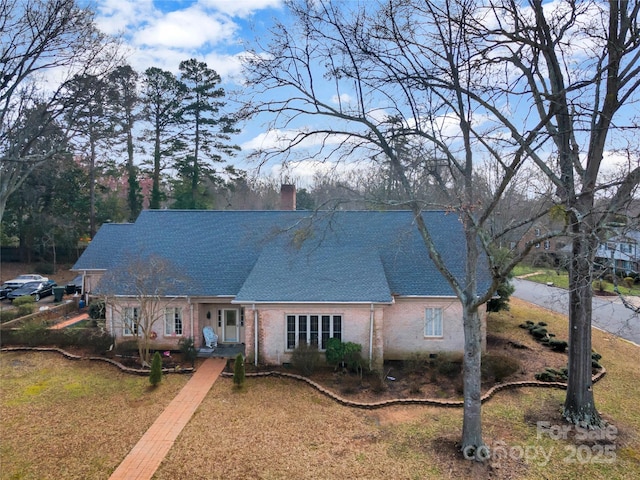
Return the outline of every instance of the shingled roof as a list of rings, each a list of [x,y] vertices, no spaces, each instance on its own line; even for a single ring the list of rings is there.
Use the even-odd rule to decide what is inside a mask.
[[[104,225],[73,268],[78,271],[107,270],[107,274],[115,272],[134,256],[158,255],[171,261],[179,272],[188,278],[181,291],[166,294],[210,297],[232,297],[239,303],[275,302],[390,303],[393,295],[431,297],[454,296],[454,292],[432,263],[415,225],[413,214],[408,211],[345,211],[323,212],[285,211],[205,211],[147,210],[142,213],[134,224],[119,225],[111,224]],[[438,249],[446,264],[456,277],[463,279],[465,252],[462,227],[456,215],[439,212],[423,212],[424,217]],[[123,295],[131,292],[107,292]]]

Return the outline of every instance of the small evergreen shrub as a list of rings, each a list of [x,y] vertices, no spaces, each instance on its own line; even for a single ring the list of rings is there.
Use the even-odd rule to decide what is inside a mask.
[[[159,352],[157,350],[153,356],[149,378],[149,381],[152,386],[155,387],[161,382],[162,378],[162,359]]]
[[[17,310],[4,310],[0,311],[0,323],[5,323],[9,321],[13,320],[16,318],[18,318],[18,314]]]
[[[234,366],[233,379],[233,383],[235,387],[239,388],[243,386],[245,381],[245,368],[243,355],[240,353],[238,353],[235,359]]]
[[[549,367],[548,367],[542,372],[536,373],[535,376],[536,380],[540,381],[549,382],[566,382],[568,378],[568,370],[565,368],[559,370]]]
[[[564,353],[568,347],[568,343],[566,341],[562,340],[550,339],[548,343],[548,345],[552,350],[557,352]]]
[[[353,342],[347,342],[343,344],[344,348],[343,360],[349,370],[361,373],[362,371],[362,359],[361,352],[362,348],[360,344],[357,344]]]
[[[192,367],[194,366],[197,355],[197,351],[195,347],[194,340],[192,337],[182,337],[179,342],[179,347],[184,361],[191,363]]]
[[[352,342],[347,342],[343,343],[340,339],[334,338],[329,338],[327,344],[325,354],[327,362],[330,365],[347,367],[350,370],[362,373],[362,359],[361,355],[362,345]]]
[[[535,338],[535,339],[540,340],[547,337],[548,332],[547,329],[541,326],[539,326],[530,330],[531,335]]]
[[[29,295],[25,296],[19,297],[13,300],[12,304],[17,307],[18,317],[29,315],[33,313],[35,309],[35,298]]]
[[[342,342],[339,338],[328,338],[326,345],[325,355],[327,363],[330,365],[338,366],[338,364],[342,361],[344,352]]]
[[[300,343],[293,352],[291,358],[291,362],[294,368],[300,372],[303,376],[311,376],[315,370],[320,360],[320,355],[317,344],[308,344],[305,342],[300,342]]]

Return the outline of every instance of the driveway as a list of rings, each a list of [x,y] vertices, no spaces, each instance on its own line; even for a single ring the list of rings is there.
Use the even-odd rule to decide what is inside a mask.
[[[640,316],[624,306],[618,297],[593,297],[593,310],[592,325],[598,328],[640,345]],[[515,290],[512,296],[566,315],[568,314],[568,292],[563,289],[522,279],[513,279]]]

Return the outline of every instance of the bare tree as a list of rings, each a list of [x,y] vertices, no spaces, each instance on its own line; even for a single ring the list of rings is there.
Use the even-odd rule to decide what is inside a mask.
[[[487,112],[478,98],[483,97],[476,64],[482,60],[468,35],[467,25],[476,13],[472,2],[438,2],[392,1],[367,4],[366,9],[349,2],[319,1],[288,3],[295,21],[288,25],[278,23],[273,30],[270,44],[247,58],[245,65],[250,84],[261,87],[243,112],[249,116],[268,115],[269,129],[283,134],[274,148],[258,152],[261,161],[290,159],[303,154],[328,161],[376,164],[390,175],[396,198],[386,204],[412,209],[426,251],[462,303],[465,340],[462,451],[466,458],[485,459],[489,451],[482,438],[480,390],[481,332],[480,309],[532,245],[504,256],[493,236],[491,217],[498,207],[501,195],[517,176],[529,152],[528,147],[503,135],[485,116]],[[444,209],[460,217],[465,236],[461,243],[465,261],[465,278],[454,277],[435,246],[422,214],[425,209]],[[480,201],[473,173],[485,168],[488,160],[497,167],[493,197]],[[426,177],[441,193],[436,204],[417,187]],[[484,272],[490,277],[488,284],[477,282]],[[520,225],[532,220],[522,219]]]
[[[112,58],[116,51],[113,44],[94,27],[92,10],[78,6],[76,0],[0,0],[0,62],[2,69],[0,80],[0,221],[3,215],[7,199],[15,192],[34,169],[57,153],[55,147],[49,150],[36,152],[31,148],[35,141],[65,109],[58,94],[60,86],[73,74],[95,70]],[[26,110],[34,108],[36,104],[44,108],[40,128],[25,129],[20,120]]]
[[[167,308],[174,305],[184,287],[187,277],[180,272],[171,261],[159,256],[135,256],[122,263],[123,267],[107,272],[100,282],[96,291],[104,297],[114,319],[114,327],[119,328],[137,341],[140,362],[142,366],[150,366],[150,349],[158,328],[163,329]]]
[[[492,99],[486,103],[497,121],[520,143],[528,148],[530,156],[554,184],[557,204],[562,206],[572,239],[572,253],[570,265],[569,346],[569,380],[563,415],[570,422],[591,427],[601,426],[601,419],[595,406],[591,376],[591,332],[593,264],[596,250],[610,219],[629,202],[640,178],[637,159],[616,177],[602,175],[607,157],[615,157],[616,149],[633,142],[631,136],[637,135],[637,111],[633,105],[637,102],[640,82],[640,33],[638,22],[640,3],[624,1],[597,2],[593,1],[561,1],[546,5],[540,0],[530,0],[524,7],[515,1],[490,1],[471,27],[477,35],[477,44],[482,51]],[[509,105],[519,105],[524,108],[516,115],[506,115]]]

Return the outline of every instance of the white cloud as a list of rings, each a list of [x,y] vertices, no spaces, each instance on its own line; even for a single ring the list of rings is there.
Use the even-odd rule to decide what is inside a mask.
[[[150,21],[148,25],[135,33],[133,37],[134,44],[141,46],[165,46],[174,48],[197,49],[233,38],[238,27],[230,18],[216,13],[208,13],[196,5],[187,9],[170,12],[160,18]]]
[[[101,0],[97,5],[97,13],[96,22],[100,30],[111,35],[116,35],[124,32],[133,26],[138,25],[154,15],[155,10],[153,4],[153,0]]]
[[[352,97],[348,94],[342,94],[340,95],[333,95],[331,98],[331,103],[336,104],[349,105],[352,101]]]
[[[284,0],[201,0],[200,4],[204,6],[214,8],[214,9],[231,16],[245,17],[259,10],[270,8],[278,8],[282,6]]]

